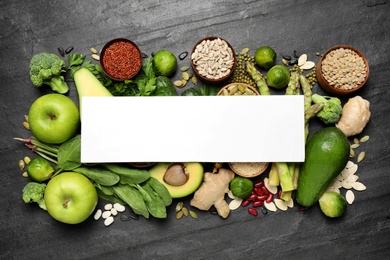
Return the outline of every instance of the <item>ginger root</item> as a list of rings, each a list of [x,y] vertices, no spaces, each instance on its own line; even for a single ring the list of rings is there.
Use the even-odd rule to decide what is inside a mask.
[[[343,131],[347,137],[356,135],[362,132],[369,120],[371,115],[370,110],[370,103],[366,100],[359,96],[354,97],[349,99],[347,103],[343,106],[342,114],[340,120],[336,123],[336,127]]]
[[[220,168],[217,173],[206,172],[204,175],[204,180],[202,184],[198,190],[194,194],[194,198],[190,201],[190,205],[195,207],[201,210],[208,210],[214,205],[219,215],[224,218],[227,218],[230,212],[229,206],[225,200],[225,195],[229,190],[229,185],[230,181],[234,178],[234,172],[228,169]]]

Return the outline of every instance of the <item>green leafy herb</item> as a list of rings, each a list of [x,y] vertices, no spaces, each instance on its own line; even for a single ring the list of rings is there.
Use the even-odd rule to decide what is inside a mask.
[[[69,140],[59,146],[57,157],[58,159],[57,168],[61,171],[68,171],[73,170],[77,168],[82,165],[81,160],[81,135],[76,135],[76,136]]]

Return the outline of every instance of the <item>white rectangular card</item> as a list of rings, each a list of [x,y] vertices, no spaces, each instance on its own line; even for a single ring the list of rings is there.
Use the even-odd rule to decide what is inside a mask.
[[[303,162],[305,157],[304,142],[304,100],[302,95],[293,96],[275,95],[273,96],[194,96],[166,97],[83,97],[82,101],[81,160],[85,163],[114,162],[275,162]]]

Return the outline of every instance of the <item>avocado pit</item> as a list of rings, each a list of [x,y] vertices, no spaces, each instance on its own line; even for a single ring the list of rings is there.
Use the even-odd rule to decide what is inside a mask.
[[[186,169],[185,165],[181,163],[177,163],[179,164],[172,164],[167,170],[164,175],[163,180],[168,184],[174,186],[181,186],[185,184],[188,180],[189,176],[185,169]]]

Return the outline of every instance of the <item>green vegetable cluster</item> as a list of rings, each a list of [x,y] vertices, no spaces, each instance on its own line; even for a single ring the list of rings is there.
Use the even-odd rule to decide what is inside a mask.
[[[61,94],[68,92],[69,88],[67,84],[65,83],[64,78],[61,74],[66,71],[66,65],[64,61],[60,57],[55,54],[43,52],[38,54],[34,55],[30,61],[30,66],[29,64],[30,72],[30,78],[34,86],[39,87],[43,85],[49,85],[52,89],[52,90]]]
[[[336,97],[322,96],[318,94],[312,94],[312,99],[315,104],[323,103],[324,104],[323,108],[315,115],[324,123],[327,124],[333,124],[337,123],[340,119],[342,112],[342,107],[340,99]]]
[[[75,137],[60,145],[51,145],[43,143],[34,138],[23,140],[29,142],[32,149],[42,157],[50,161],[56,165],[54,176],[64,171],[73,171],[84,175],[91,180],[97,190],[99,197],[103,199],[114,203],[117,202],[123,205],[127,204],[133,209],[134,213],[141,215],[148,219],[150,215],[157,218],[164,218],[167,216],[166,207],[172,203],[172,198],[169,192],[165,186],[157,180],[150,176],[149,170],[141,169],[137,169],[119,164],[111,164],[105,163],[93,165],[85,165],[80,161],[81,155],[81,135],[76,135]],[[44,188],[38,183],[31,182],[27,185],[31,186],[23,197],[30,201],[41,203],[43,198]]]
[[[40,206],[39,207],[47,211],[46,206],[44,199],[44,195],[46,187],[46,183],[28,182],[22,191],[22,198],[25,203],[36,203]]]

